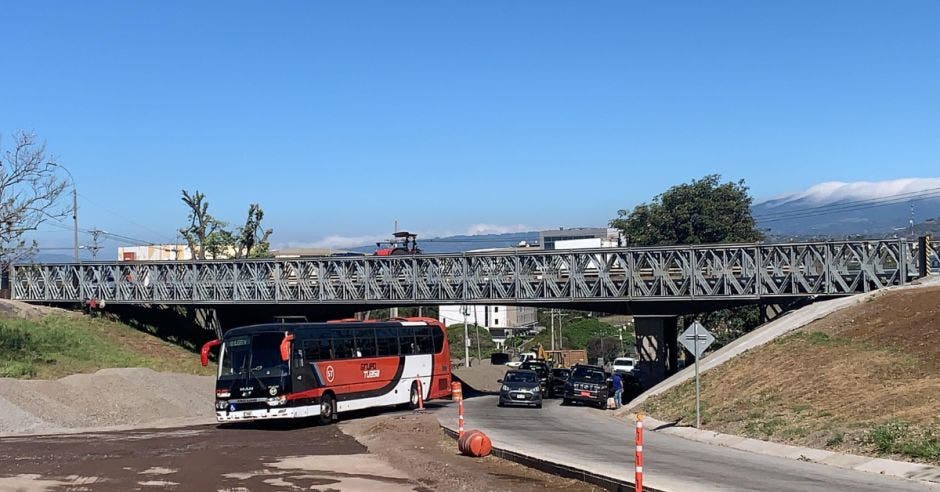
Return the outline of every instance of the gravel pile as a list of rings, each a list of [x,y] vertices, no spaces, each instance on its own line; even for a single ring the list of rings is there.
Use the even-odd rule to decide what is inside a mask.
[[[0,377],[0,435],[72,432],[108,428],[141,427],[164,427],[214,422],[213,400],[214,382],[213,377],[159,372],[143,368],[100,369],[97,373],[72,375],[56,380],[21,380]]]
[[[512,369],[504,365],[491,365],[487,360],[475,366],[467,367],[460,366],[454,369],[453,374],[462,381],[464,385],[481,392],[499,392],[501,384],[496,381],[502,378],[507,370]]]

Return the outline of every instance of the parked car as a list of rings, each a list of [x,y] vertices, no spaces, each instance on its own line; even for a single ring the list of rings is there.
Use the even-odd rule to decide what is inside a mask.
[[[548,397],[551,398],[557,397],[564,394],[565,385],[570,375],[571,370],[567,368],[556,368],[551,370],[551,376],[552,374],[551,382],[548,389]]]
[[[528,353],[523,353],[519,355],[519,360],[515,361],[508,362],[504,365],[514,368],[519,368],[524,362],[535,360],[538,356],[533,352],[526,352]]]
[[[601,408],[605,408],[609,392],[608,388],[609,383],[607,375],[601,367],[589,365],[576,365],[572,369],[563,394],[563,404],[566,405],[576,401],[591,404]]]
[[[612,366],[612,372],[617,373],[630,373],[634,371],[636,367],[636,359],[629,357],[619,357],[614,360]]]
[[[498,380],[501,385],[498,401],[498,406],[517,405],[534,406],[541,409],[542,403],[542,391],[539,382],[537,373],[535,371],[518,369],[507,371],[502,379]]]
[[[550,387],[552,378],[551,370],[547,363],[543,361],[526,361],[520,367],[520,369],[527,370],[531,370],[537,373],[541,389],[543,392],[547,392]]]

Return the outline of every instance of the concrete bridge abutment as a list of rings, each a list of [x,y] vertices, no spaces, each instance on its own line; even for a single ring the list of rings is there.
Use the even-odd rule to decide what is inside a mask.
[[[651,387],[678,371],[678,357],[679,353],[678,340],[678,316],[635,316],[634,321],[636,340],[636,348],[638,355],[637,370],[640,375],[641,381],[645,388]]]

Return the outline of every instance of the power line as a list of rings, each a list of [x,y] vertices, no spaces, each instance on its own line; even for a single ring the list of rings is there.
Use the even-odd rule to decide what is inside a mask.
[[[166,236],[164,232],[160,232],[153,229],[132,219],[106,207],[97,203],[81,193],[77,194],[87,202],[131,224],[156,235],[158,237],[162,239],[166,239],[170,236]],[[170,240],[166,242],[171,242],[174,240]]]

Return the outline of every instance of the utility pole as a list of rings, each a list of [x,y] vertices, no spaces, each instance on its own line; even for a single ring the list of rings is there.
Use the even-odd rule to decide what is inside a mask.
[[[77,205],[77,188],[76,190],[74,179],[72,179],[72,187],[73,209],[73,242],[75,261],[76,263],[80,262],[79,254],[78,239],[78,228]],[[71,174],[69,173],[69,174],[71,178]]]
[[[482,360],[479,329],[476,306],[474,306],[474,320],[476,340],[477,345],[478,359]]]
[[[467,307],[465,304],[463,307],[463,315],[464,337],[465,367],[470,367],[469,360],[469,332],[467,322],[468,324],[468,316]]]
[[[90,231],[89,231],[92,237],[92,244],[85,246],[85,249],[91,251],[93,261],[97,259],[97,254],[99,250],[104,249],[99,243],[99,237],[101,234],[105,234],[105,231],[95,229]]]
[[[555,310],[553,307],[550,311],[550,315],[551,323],[550,321],[551,329],[551,348],[554,352],[555,348]]]

